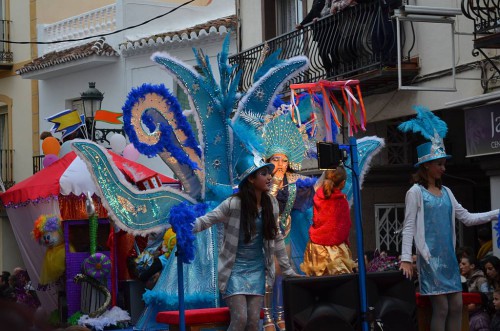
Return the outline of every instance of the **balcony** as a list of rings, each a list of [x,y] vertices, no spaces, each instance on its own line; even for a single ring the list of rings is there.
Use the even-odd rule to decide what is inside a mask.
[[[51,24],[41,25],[39,28],[39,40],[50,42],[74,39],[81,39],[83,40],[60,43],[48,44],[39,46],[39,54],[43,55],[51,52],[55,52],[85,44],[89,41],[82,38],[87,38],[104,33],[109,33],[116,30],[116,10],[117,12],[116,4],[112,4],[81,14],[83,15],[76,16]]]
[[[5,70],[11,70],[13,66],[13,54],[10,49],[10,43],[1,42],[0,45],[0,71]],[[5,40],[10,41],[10,24],[13,22],[6,20],[0,20],[0,34],[1,40]]]
[[[0,149],[0,171],[1,181],[5,187],[5,191],[6,190],[15,184],[13,177],[13,155],[14,151],[10,149]]]
[[[472,53],[475,56],[483,55],[493,69],[493,75],[490,77],[483,77],[482,82],[485,92],[489,90],[489,85],[491,81],[499,80],[500,74],[500,69],[498,65],[498,56],[493,56],[484,51],[486,49],[500,49],[500,0],[462,0],[461,9],[464,16],[470,19],[474,22],[474,49]]]
[[[268,46],[269,54],[281,48],[280,59],[286,59],[294,56],[305,55],[310,59],[310,68],[287,83],[289,84],[317,81],[321,79],[336,80],[357,79],[361,81],[364,95],[386,92],[397,89],[397,42],[395,22],[390,19],[393,10],[401,5],[401,0],[389,1],[367,0],[362,3],[333,15],[328,16],[305,26],[301,29],[279,36],[229,58],[230,64],[238,64],[239,68],[243,71],[240,89],[246,91],[252,84],[253,76],[260,64],[263,53]],[[419,72],[418,61],[410,56],[411,47],[406,56],[402,60],[402,68],[403,82],[410,82]],[[406,40],[410,45],[413,40]]]

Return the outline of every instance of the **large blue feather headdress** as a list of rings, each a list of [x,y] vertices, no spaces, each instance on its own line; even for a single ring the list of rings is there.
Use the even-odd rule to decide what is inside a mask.
[[[414,108],[417,113],[417,117],[402,123],[398,127],[399,130],[405,132],[413,132],[422,134],[427,139],[431,141],[423,144],[422,144],[417,147],[418,161],[415,165],[416,167],[423,163],[442,158],[451,158],[451,155],[446,154],[444,143],[443,140],[448,132],[447,124],[434,114],[427,108],[423,106],[415,106]]]

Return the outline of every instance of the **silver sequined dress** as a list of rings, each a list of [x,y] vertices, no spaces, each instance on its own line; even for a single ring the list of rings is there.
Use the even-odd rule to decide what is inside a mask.
[[[237,294],[250,295],[264,295],[265,289],[265,269],[263,243],[263,224],[260,212],[256,220],[256,233],[248,244],[244,242],[244,234],[243,227],[240,227],[238,243],[238,248],[235,260],[228,283],[224,298]]]
[[[441,190],[441,195],[437,196],[420,186],[422,192],[424,211],[425,237],[425,241],[430,251],[431,256],[430,263],[426,263],[422,257],[418,255],[417,264],[420,280],[420,293],[423,295],[437,295],[463,291],[460,278],[458,263],[455,254],[453,239],[452,212],[452,207],[450,197],[445,189]]]

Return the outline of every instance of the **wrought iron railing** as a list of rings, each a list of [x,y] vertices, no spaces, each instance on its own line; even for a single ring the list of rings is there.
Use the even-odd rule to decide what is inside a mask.
[[[39,171],[43,168],[43,160],[45,156],[46,155],[36,155],[38,156],[33,156],[33,174],[37,173]]]
[[[10,43],[2,42],[0,44],[0,65],[3,64],[13,64],[13,54],[11,51],[10,47]],[[11,41],[10,40],[10,27],[11,21],[7,20],[0,20],[0,36],[1,40]]]
[[[393,9],[401,6],[401,1],[367,0],[362,3],[333,15],[328,16],[305,26],[301,30],[296,30],[267,41],[259,45],[230,57],[229,62],[237,65],[243,71],[240,88],[246,91],[252,84],[254,74],[261,63],[265,52],[271,53],[280,49],[281,53],[279,58],[284,59],[300,55],[306,55],[310,61],[310,68],[291,80],[289,84],[322,79],[341,79],[374,69],[381,69],[388,66],[395,66],[397,58],[397,44],[395,23],[391,20],[390,16]],[[264,50],[268,47],[268,51]]]
[[[0,172],[1,178],[6,190],[15,184],[13,177],[13,156],[14,150],[10,149],[0,149]]]
[[[500,0],[462,0],[461,7],[462,13],[468,18],[474,21],[474,34],[487,34],[500,32]]]

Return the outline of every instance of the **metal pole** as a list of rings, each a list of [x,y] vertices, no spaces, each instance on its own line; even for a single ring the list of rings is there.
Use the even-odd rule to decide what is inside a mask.
[[[355,137],[350,137],[349,140],[352,164],[352,173],[353,195],[355,215],[356,235],[356,242],[358,261],[359,276],[358,280],[359,284],[360,305],[362,320],[362,331],[369,331],[369,325],[367,319],[367,307],[368,309],[366,293],[366,269],[364,257],[363,232],[362,225],[361,199],[360,194],[359,172],[357,142]]]
[[[183,271],[182,252],[180,251],[178,246],[176,254],[177,258],[178,278],[178,287],[179,309],[179,330],[181,331],[185,331],[185,309],[184,298],[183,275]]]

